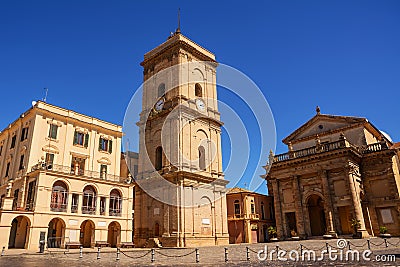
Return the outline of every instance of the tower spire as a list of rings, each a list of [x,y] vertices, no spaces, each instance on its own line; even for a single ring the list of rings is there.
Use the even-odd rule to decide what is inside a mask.
[[[178,26],[175,33],[180,33],[181,32],[180,27],[180,8],[178,8]]]

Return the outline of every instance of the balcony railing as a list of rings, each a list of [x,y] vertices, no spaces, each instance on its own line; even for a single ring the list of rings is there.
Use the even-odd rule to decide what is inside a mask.
[[[115,209],[116,210],[110,209],[109,212],[109,216],[121,216],[121,210]]]
[[[96,214],[96,207],[91,207],[83,206],[82,209],[82,213],[85,214],[89,214],[93,215]]]
[[[116,182],[121,183],[129,183],[129,179],[115,175],[86,170],[78,169],[73,168],[69,166],[64,166],[55,164],[51,164],[39,163],[32,167],[32,171],[39,170],[45,170],[57,173],[61,173],[70,175],[81,176],[100,180]]]
[[[240,214],[228,215],[228,220],[232,220],[237,219],[235,220],[246,219],[255,220],[259,220],[260,218],[259,214],[255,213],[251,213],[249,214]]]
[[[368,145],[364,147],[358,147],[354,146],[344,139],[336,141],[324,144],[294,151],[290,151],[286,153],[280,154],[273,156],[273,162],[280,162],[298,158],[306,157],[312,155],[320,153],[332,151],[340,149],[347,147],[351,147],[363,154],[367,154],[384,150],[389,148],[385,142],[381,142]]]
[[[50,206],[51,211],[58,212],[66,212],[67,210],[67,204],[59,203],[51,203]]]
[[[71,209],[71,213],[77,213],[78,209],[78,205],[76,205],[72,204]]]
[[[363,148],[363,154],[367,154],[384,150],[388,149],[386,142],[381,142],[377,143],[371,144]]]

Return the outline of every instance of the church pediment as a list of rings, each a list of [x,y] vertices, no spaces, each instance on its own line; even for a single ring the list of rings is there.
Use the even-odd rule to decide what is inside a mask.
[[[315,116],[283,140],[286,145],[290,142],[294,143],[297,140],[303,139],[309,137],[315,137],[317,134],[322,136],[327,133],[358,126],[362,123],[366,123],[368,121],[364,118],[356,117],[341,116],[331,115],[318,114]]]

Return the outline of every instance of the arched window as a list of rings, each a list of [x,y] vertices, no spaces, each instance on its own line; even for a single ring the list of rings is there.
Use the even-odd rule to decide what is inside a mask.
[[[162,157],[163,151],[161,146],[160,146],[156,148],[155,163],[155,168],[157,171],[162,169]]]
[[[110,194],[110,198],[109,215],[112,216],[121,216],[122,203],[122,199],[121,195],[119,191],[115,189],[113,189]]]
[[[195,96],[198,97],[202,97],[202,88],[200,84],[198,83],[196,83],[195,86]]]
[[[264,221],[265,217],[264,202],[261,202],[261,217]]]
[[[239,200],[235,200],[234,203],[234,211],[235,217],[240,217],[240,205]]]
[[[90,185],[88,186],[86,186],[83,191],[83,196],[82,213],[87,214],[95,214],[96,212],[96,192],[92,185],[91,187]]]
[[[251,200],[251,214],[255,214],[255,209],[254,200]]]
[[[202,170],[206,170],[206,165],[205,154],[205,150],[203,146],[201,146],[198,148],[199,156],[199,169]]]
[[[60,181],[56,181],[53,185],[51,198],[51,202],[50,207],[52,211],[65,212],[67,211],[68,191],[67,186],[64,182]]]
[[[165,93],[165,84],[163,83],[161,83],[158,88],[158,97],[160,97],[164,95]]]

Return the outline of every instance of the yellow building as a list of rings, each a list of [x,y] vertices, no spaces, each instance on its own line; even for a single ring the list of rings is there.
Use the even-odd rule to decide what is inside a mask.
[[[0,247],[37,249],[41,239],[47,241],[49,247],[62,247],[68,244],[82,245],[86,247],[92,247],[98,242],[107,243],[111,246],[117,246],[123,242],[132,242],[132,218],[133,184],[125,171],[124,177],[120,177],[122,127],[117,125],[84,115],[39,101],[6,128],[0,134]]]
[[[228,220],[229,238],[229,243],[253,243],[266,242],[268,239],[268,226],[275,226],[273,204],[273,197],[254,192],[241,188],[236,187],[230,189],[226,195]]]

